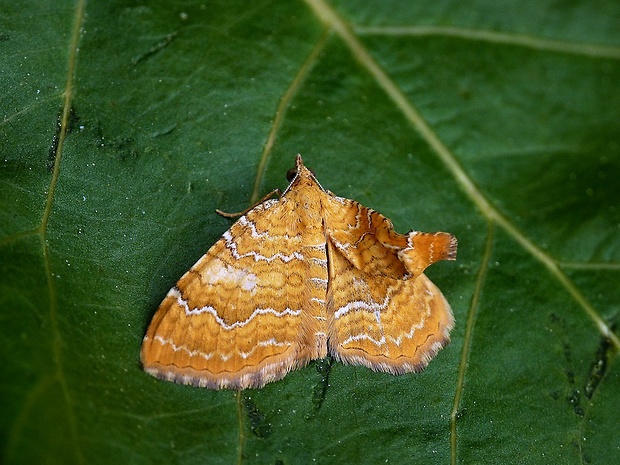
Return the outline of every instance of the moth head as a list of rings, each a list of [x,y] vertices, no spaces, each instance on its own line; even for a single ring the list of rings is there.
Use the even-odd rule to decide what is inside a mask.
[[[309,171],[314,178],[315,174],[314,171],[305,167],[302,158],[299,153],[296,157],[295,167],[288,170],[286,174],[286,177],[289,182],[292,182],[296,178],[297,174],[303,171],[304,169]]]

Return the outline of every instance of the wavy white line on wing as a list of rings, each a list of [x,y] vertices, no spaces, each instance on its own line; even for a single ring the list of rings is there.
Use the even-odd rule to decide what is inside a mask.
[[[249,252],[245,254],[240,254],[237,249],[237,245],[234,240],[233,236],[231,235],[230,231],[227,231],[222,235],[226,242],[226,248],[231,251],[231,253],[235,259],[239,259],[247,257],[253,257],[255,261],[265,261],[270,262],[278,258],[285,262],[288,262],[295,259],[300,260],[304,260],[304,256],[296,251],[289,255],[277,253],[272,256],[268,257],[254,251]]]
[[[298,316],[301,314],[301,310],[293,310],[288,307],[282,311],[278,311],[272,308],[256,308],[246,320],[241,321],[237,321],[229,325],[220,317],[217,311],[214,307],[208,305],[200,308],[190,309],[188,304],[183,298],[180,292],[177,288],[172,288],[167,295],[176,298],[178,305],[182,307],[185,311],[186,315],[197,315],[205,313],[208,313],[212,315],[217,323],[225,330],[230,330],[241,327],[246,325],[257,316],[262,315],[271,314],[277,317],[280,317],[288,315],[293,316]]]

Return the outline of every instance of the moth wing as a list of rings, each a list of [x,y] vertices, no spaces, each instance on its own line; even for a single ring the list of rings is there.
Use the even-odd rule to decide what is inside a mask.
[[[395,279],[418,276],[430,265],[440,260],[456,260],[457,240],[452,234],[442,232],[428,233],[412,231],[405,235],[397,233],[389,219],[377,212],[353,200],[332,196],[324,204],[326,216],[330,220],[326,222],[327,234],[336,248],[354,267],[368,274],[384,275]]]
[[[365,366],[374,370],[397,374],[422,371],[440,349],[449,342],[449,334],[454,324],[451,308],[439,289],[423,274],[407,279],[395,279],[388,276],[365,273],[357,268],[334,246],[328,242],[329,271],[328,304],[328,318],[329,352],[337,359],[346,363]]]
[[[449,333],[454,324],[451,308],[441,292],[422,272],[427,266],[441,259],[455,259],[457,243],[453,235],[445,233],[422,233],[413,231],[404,236],[394,231],[391,221],[379,213],[352,200],[331,196],[325,204],[328,266],[328,294],[327,303],[329,352],[341,361],[395,374],[422,370],[434,356],[449,340]]]
[[[304,365],[310,360],[325,355],[326,342],[316,340],[318,331],[316,315],[324,313],[326,273],[324,247],[306,247],[317,241],[324,243],[324,236],[314,237],[316,229],[290,220],[289,216],[294,216],[292,203],[282,198],[264,202],[242,216],[178,282],[170,291],[156,312],[142,344],[141,359],[144,370],[162,379],[216,389],[227,388],[236,389],[255,388],[283,377],[292,369]],[[317,260],[305,260],[311,256]]]

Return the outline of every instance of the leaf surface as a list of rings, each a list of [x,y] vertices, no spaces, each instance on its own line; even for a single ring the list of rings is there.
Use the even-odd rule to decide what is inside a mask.
[[[95,464],[122,463],[277,463],[612,463],[620,453],[617,413],[620,408],[618,315],[620,311],[620,6],[613,1],[431,2],[193,2],[77,2],[3,2],[0,35],[3,122],[0,167],[0,446],[2,463]],[[166,292],[231,224],[213,210],[239,211],[275,187],[286,188],[284,175],[299,152],[325,188],[369,206],[391,218],[398,230],[449,231],[459,239],[458,261],[435,264],[427,272],[452,304],[457,322],[451,341],[423,373],[396,377],[327,361],[316,362],[260,390],[215,392],[158,381],[141,371],[138,352],[148,322]]]

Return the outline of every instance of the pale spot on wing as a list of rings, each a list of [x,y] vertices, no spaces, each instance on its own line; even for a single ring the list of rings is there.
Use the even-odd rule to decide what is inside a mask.
[[[209,267],[208,265],[200,271],[200,275],[205,283],[214,285],[219,284],[226,284],[231,285],[228,287],[239,287],[246,291],[252,291],[255,289],[258,279],[256,275],[243,269],[238,269],[224,263],[217,259],[210,261]]]

